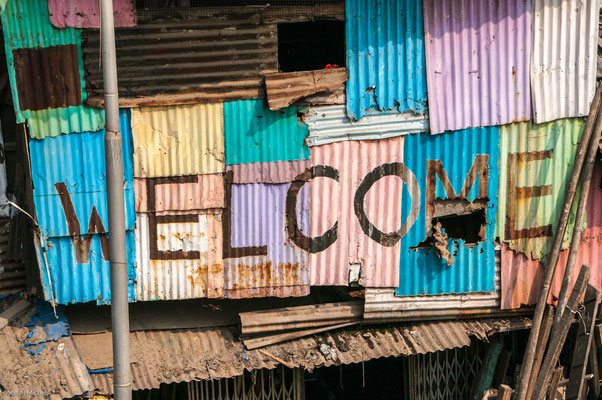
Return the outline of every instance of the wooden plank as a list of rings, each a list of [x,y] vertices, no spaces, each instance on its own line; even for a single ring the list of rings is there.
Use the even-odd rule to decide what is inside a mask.
[[[595,332],[594,333],[591,345],[588,367],[588,373],[592,375],[592,379],[588,380],[588,399],[593,400],[598,400],[600,396],[600,377],[598,363],[598,347]]]
[[[499,337],[488,344],[486,350],[481,368],[479,371],[474,383],[471,398],[474,400],[482,399],[483,395],[487,389],[491,387],[493,377],[503,345],[503,341]]]
[[[554,400],[556,396],[558,389],[560,381],[563,375],[563,369],[564,369],[561,365],[561,367],[555,369],[553,374],[548,392],[548,399],[550,400]]]
[[[13,320],[30,309],[33,305],[31,303],[25,300],[20,300],[1,314],[0,315],[0,329],[3,329],[5,327]]]
[[[497,400],[510,400],[512,395],[513,391],[510,387],[504,384],[501,384],[498,388]]]
[[[591,285],[587,285],[584,303],[584,310],[578,317],[578,330],[573,353],[566,398],[568,400],[580,400],[584,398],[584,394],[585,384],[584,380],[595,324],[595,318],[600,300],[600,291]]]
[[[545,352],[554,321],[554,309],[551,305],[547,305],[541,327],[538,347],[536,349],[535,356],[528,388],[527,389],[527,399],[530,399],[535,386],[535,382],[537,378]]]
[[[504,349],[502,349],[500,354],[496,368],[493,377],[492,383],[492,387],[499,387],[499,385],[503,384],[507,371],[512,353]]]
[[[547,388],[551,378],[555,364],[562,349],[580,299],[582,298],[590,277],[590,272],[588,267],[584,265],[581,269],[578,277],[572,290],[561,319],[552,327],[551,339],[540,371],[533,390],[532,400],[543,400],[547,392]]]

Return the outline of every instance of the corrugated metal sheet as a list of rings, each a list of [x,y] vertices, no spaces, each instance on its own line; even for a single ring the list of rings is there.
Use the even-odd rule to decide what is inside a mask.
[[[327,332],[266,347],[265,351],[284,360],[292,366],[311,370],[321,367],[358,363],[383,357],[393,357],[422,354],[470,345],[472,340],[485,340],[496,332],[524,328],[530,324],[526,319],[481,319],[477,321],[472,320],[400,325],[393,327],[365,330],[350,329]],[[177,331],[142,331],[129,334],[133,354],[146,354],[138,364],[132,364],[133,390],[157,388],[164,383],[225,378],[240,375],[245,371],[264,368],[272,369],[281,364],[257,350],[246,350],[232,328],[208,328]],[[112,374],[92,374],[93,382],[99,393],[112,394]],[[327,344],[337,356],[328,358],[318,350],[321,344]],[[167,369],[171,374],[164,374]],[[103,340],[108,344],[111,340]]]
[[[10,218],[0,218],[0,294],[11,293],[15,293],[20,291],[26,287],[26,272],[24,264],[21,260],[15,260],[9,255],[14,249],[9,250],[11,233],[11,223]]]
[[[405,137],[404,166],[411,171],[417,182],[416,187],[407,186],[410,194],[402,196],[402,214],[409,225],[408,232],[401,240],[400,280],[397,295],[402,296],[433,294],[444,294],[493,291],[495,287],[494,229],[496,221],[499,174],[499,127],[490,127],[464,130],[440,135],[409,135]],[[479,229],[481,240],[474,244],[468,244],[462,239],[447,239],[447,246],[456,263],[449,267],[445,261],[438,257],[433,248],[423,248],[434,219],[439,216],[445,216],[446,206],[452,206],[451,215],[459,214],[456,206],[463,212],[475,211],[484,213],[486,224],[484,228],[469,220],[457,221],[456,226],[463,223],[464,231]],[[410,221],[410,216],[416,218],[415,222]]]
[[[420,113],[424,112],[426,105],[427,91],[425,64],[422,2],[410,0],[346,0],[346,24],[347,66],[349,77],[347,84],[347,114],[354,119],[359,119],[367,113],[367,109],[407,111],[411,110]]]
[[[116,42],[120,103],[137,106],[201,102],[210,102],[263,97],[261,73],[277,72],[277,48],[276,25],[263,24],[259,14],[247,14],[238,18],[229,18],[223,15],[214,17],[203,17],[201,8],[196,16],[194,10],[183,12],[172,9],[154,10],[150,16],[139,15],[138,26],[130,28],[120,28],[116,30]],[[83,47],[88,93],[102,101],[102,72],[99,66],[100,31],[87,29],[83,34]]]
[[[226,146],[226,165],[235,164],[263,162],[301,160],[309,158],[309,148],[303,143],[308,134],[308,126],[298,119],[299,107],[293,106],[277,111],[271,111],[264,104],[262,100],[247,100],[224,103],[224,130]]]
[[[529,67],[531,47],[531,28],[532,0],[510,0],[506,1],[488,0],[424,0],[426,57],[430,124],[432,133],[481,126],[499,125],[531,118],[531,105],[529,81]]]
[[[498,217],[498,224],[496,228],[496,235],[513,250],[523,253],[533,259],[542,260],[550,251],[557,222],[563,205],[564,197],[570,176],[577,146],[584,129],[584,121],[580,119],[565,119],[538,125],[528,122],[512,124],[500,127],[500,181]],[[574,221],[574,209],[563,241],[563,248],[569,247]]]
[[[293,161],[262,162],[242,164],[226,165],[226,171],[232,171],[233,183],[288,183],[293,181],[297,176],[310,167],[310,160],[295,160]]]
[[[169,177],[224,172],[224,136],[223,105],[220,103],[192,105],[136,108],[132,109],[132,129],[135,147],[134,152],[134,176],[142,178],[157,177]]]
[[[402,224],[401,211],[403,182],[398,176],[404,173],[394,166],[402,164],[404,157],[404,137],[398,137],[374,141],[345,141],[312,148],[311,159],[314,176],[311,183],[311,224],[310,229],[312,245],[310,260],[312,285],[327,285],[348,286],[350,279],[350,270],[360,265],[360,283],[368,287],[395,287],[399,279],[400,242],[396,235]],[[362,220],[358,216],[358,210],[362,210]],[[386,165],[393,166],[389,171]],[[378,231],[378,236],[373,235]]]
[[[147,212],[182,211],[199,210],[224,207],[224,180],[222,174],[209,174],[205,175],[197,175],[169,178],[160,178],[134,179],[134,183],[136,199],[136,212]],[[155,197],[150,199],[152,204],[148,205],[149,197]]]
[[[533,94],[533,112],[535,122],[541,123],[561,118],[584,116],[588,114],[594,96],[596,84],[599,2],[595,0],[565,1],[560,0],[534,0],[533,33],[533,50],[531,60],[531,86]]]
[[[224,297],[224,266],[222,256],[222,230],[220,214],[196,214],[192,213],[160,216],[137,213],[136,242],[137,247],[136,258],[136,300],[170,300],[209,297]]]
[[[55,136],[64,133],[95,131],[104,127],[104,113],[100,110],[91,109],[83,106],[75,106],[63,108],[55,108],[33,111],[21,108],[19,101],[18,88],[13,51],[18,49],[67,45],[75,45],[77,49],[77,57],[79,61],[79,69],[72,70],[78,74],[66,77],[64,81],[79,85],[77,90],[81,91],[81,100],[85,101],[86,97],[81,47],[80,30],[74,29],[56,29],[50,24],[47,0],[8,0],[1,17],[5,41],[6,55],[13,100],[18,123],[28,121],[30,136],[36,138],[42,138],[50,136]],[[40,85],[36,90],[43,91],[49,89]],[[46,97],[51,97],[49,92]],[[43,65],[40,69],[46,69]]]
[[[309,281],[310,277],[308,249],[300,235],[309,233],[309,185],[303,185],[295,195],[291,188],[291,184],[258,184],[233,184],[227,193],[229,204],[225,205],[228,212],[224,214],[224,250],[225,296],[233,298],[275,296],[280,297],[309,295]]]
[[[36,212],[40,228],[44,236],[71,236],[67,212],[63,201],[70,201],[81,226],[79,234],[88,234],[89,223],[95,207],[106,231],[108,227],[104,146],[104,131],[88,132],[61,136],[42,140],[30,139],[29,144]],[[122,134],[123,165],[125,186],[126,229],[133,229],[135,224],[132,161],[132,138],[128,111],[120,110],[120,127]],[[61,195],[60,186],[62,182],[68,195]]]
[[[539,261],[530,259],[523,254],[514,252],[507,245],[502,245],[502,308],[517,308],[524,304],[534,305],[537,300],[545,266]],[[598,158],[594,171],[588,197],[586,214],[587,226],[583,232],[579,250],[577,255],[575,272],[572,282],[574,283],[579,272],[579,267],[584,264],[589,266],[591,274],[590,283],[599,288],[602,284],[602,213],[602,188],[600,184],[602,180],[602,161]],[[568,256],[568,250],[561,251],[551,288],[549,302],[555,301],[558,297]]]
[[[345,106],[330,106],[312,107],[304,114],[303,119],[309,126],[309,136],[306,141],[310,146],[314,146],[348,140],[370,140],[381,139],[428,131],[428,117],[424,114],[417,114],[413,112],[395,113],[386,113],[364,116],[359,120],[355,121],[347,117]]]
[[[52,25],[58,28],[100,28],[100,15],[99,4],[97,0],[48,0],[48,11]],[[113,0],[114,20],[115,27],[130,27],[136,25],[136,21],[135,6],[133,0]]]

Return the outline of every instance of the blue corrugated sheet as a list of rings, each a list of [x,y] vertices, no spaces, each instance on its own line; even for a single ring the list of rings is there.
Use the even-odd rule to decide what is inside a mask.
[[[269,110],[264,104],[263,100],[244,100],[224,103],[224,128],[226,165],[260,162],[287,161],[309,159],[309,148],[303,143],[309,133],[306,123],[301,122],[297,115],[299,108],[295,106],[289,107],[276,111]]]
[[[95,233],[86,238],[93,208],[97,210],[105,230],[108,230],[108,223],[104,150],[104,130],[100,131],[71,134],[42,140],[30,139],[29,143],[34,189],[34,200],[40,229],[48,248],[47,256],[55,299],[61,304],[83,302],[95,300],[101,303],[109,301],[110,296],[108,280],[109,272],[108,254],[102,253],[100,236]],[[126,224],[128,239],[128,271],[131,276],[131,295],[133,299],[134,254],[135,246],[133,230],[135,226],[133,177],[133,146],[129,112],[121,109],[120,116],[120,126],[122,134],[125,193]],[[79,224],[79,240],[90,240],[90,249],[84,256],[86,262],[77,262],[75,252],[66,217],[56,186],[60,181],[65,184]],[[40,270],[46,299],[51,300],[49,281],[44,264]]]
[[[493,238],[496,219],[497,199],[499,176],[499,128],[495,127],[469,129],[436,135],[425,134],[405,136],[404,163],[415,175],[420,189],[420,199],[412,198],[405,188],[402,199],[402,220],[406,220],[412,205],[420,201],[418,216],[416,221],[408,232],[401,240],[400,283],[397,294],[401,296],[477,292],[486,292],[494,290],[495,259]],[[426,200],[427,160],[440,160],[449,180],[456,194],[460,194],[464,185],[467,174],[470,170],[477,155],[488,155],[489,176],[488,181],[486,217],[486,240],[467,246],[463,240],[448,239],[448,247],[456,263],[450,266],[442,259],[438,257],[432,248],[413,249],[426,239]],[[435,178],[436,191],[434,196],[438,199],[448,199],[440,178]],[[466,197],[471,203],[478,195],[479,183],[477,179]]]
[[[347,69],[349,74],[347,85],[347,113],[351,118],[359,119],[367,113],[367,109],[410,111],[421,113],[425,111],[427,96],[422,1],[408,0],[346,0]]]

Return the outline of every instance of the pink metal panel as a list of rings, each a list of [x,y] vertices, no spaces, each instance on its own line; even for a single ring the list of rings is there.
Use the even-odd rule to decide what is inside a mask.
[[[100,21],[99,0],[49,0],[48,5],[50,20],[51,24],[58,28],[65,28],[69,27],[76,28],[100,28]],[[114,18],[115,27],[129,27],[136,26],[136,19],[135,8],[132,0],[113,0]]]
[[[544,265],[538,261],[531,259],[520,253],[516,253],[503,243],[501,256],[502,266],[501,276],[502,288],[502,309],[518,308],[522,305],[532,305],[536,303],[543,275]],[[602,189],[600,185],[602,177],[602,163],[599,159],[595,166],[587,204],[587,227],[583,233],[577,259],[573,282],[578,274],[580,265],[589,265],[591,273],[590,283],[600,288],[602,284],[602,201]],[[561,252],[558,264],[552,284],[551,295],[547,302],[555,302],[559,294],[568,256],[568,249]]]
[[[136,212],[146,212],[153,211],[157,212],[170,211],[182,211],[199,210],[220,208],[224,208],[224,183],[222,174],[209,174],[205,175],[195,175],[179,177],[165,178],[137,178],[134,180],[136,200]],[[148,199],[154,193],[155,200],[154,210],[149,210]]]
[[[324,177],[314,177],[310,184],[311,212],[311,237],[315,239],[331,229],[337,224],[338,235],[333,243],[324,250],[310,253],[311,285],[348,285],[351,265],[361,264],[360,282],[369,287],[396,287],[399,282],[399,269],[400,249],[399,240],[390,246],[385,246],[368,237],[362,230],[354,208],[355,196],[359,187],[366,175],[382,164],[396,162],[403,163],[404,137],[397,137],[375,141],[348,141],[333,143],[312,148],[311,157],[312,168],[324,165],[338,170],[338,184],[335,179]],[[395,176],[383,176],[375,182],[366,194],[362,205],[368,220],[378,229],[384,232],[394,232],[401,228],[401,200],[403,185],[402,180]]]
[[[261,162],[230,165],[226,165],[226,171],[232,171],[233,175],[233,183],[237,184],[256,183],[288,183],[292,181],[301,173],[310,166],[310,160],[295,160],[293,161]]]
[[[469,127],[499,125],[521,120],[527,120],[531,118],[529,72],[529,64],[531,48],[531,0],[424,0],[424,21],[430,126],[432,133],[440,133],[447,130],[457,130]]]

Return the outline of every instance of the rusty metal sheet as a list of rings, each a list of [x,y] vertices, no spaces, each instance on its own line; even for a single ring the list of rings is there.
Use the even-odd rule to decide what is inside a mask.
[[[530,71],[533,102],[533,115],[535,123],[541,123],[558,119],[588,115],[595,91],[598,33],[599,1],[595,0],[565,1],[561,0],[533,0],[533,46]]]
[[[0,218],[0,295],[8,293],[15,293],[20,291],[26,287],[26,271],[25,266],[21,260],[14,260],[10,253],[15,252],[15,249],[10,249],[11,243],[11,222],[10,218]]]
[[[206,175],[194,175],[166,178],[134,178],[134,185],[136,202],[135,206],[136,212],[153,212],[198,210],[224,208],[224,180],[222,174],[208,174]],[[150,198],[151,204],[148,204]]]
[[[210,103],[190,105],[135,108],[131,109],[132,117],[132,131],[134,139],[134,176],[138,178],[167,177],[217,173],[224,172],[224,136],[223,103]]]
[[[523,305],[532,305],[536,303],[544,272],[544,264],[537,260],[531,259],[523,254],[515,252],[507,244],[502,244],[502,308],[507,309],[517,308]],[[591,274],[590,283],[596,287],[602,287],[602,213],[602,188],[600,184],[602,180],[602,162],[599,157],[595,166],[587,202],[586,219],[586,227],[583,232],[576,260],[576,266],[589,265]],[[555,303],[560,291],[568,256],[568,249],[561,252],[551,287],[550,295],[548,302]],[[574,283],[580,269],[576,267],[572,282]]]
[[[48,0],[48,12],[52,25],[58,28],[100,28],[100,17],[99,2],[96,0]],[[130,27],[136,25],[136,20],[135,5],[133,0],[113,0],[114,22],[115,27]]]
[[[396,234],[402,225],[401,212],[403,181],[396,175],[404,175],[398,168],[403,165],[404,149],[404,137],[397,137],[375,141],[346,141],[314,147],[311,153],[312,174],[311,189],[310,263],[312,285],[328,285],[347,286],[350,282],[350,270],[359,270],[358,283],[368,287],[390,287],[398,285],[400,248],[399,238]]]
[[[259,14],[247,14],[237,18],[196,16],[192,13],[175,10],[153,10],[152,16],[139,15],[137,27],[116,29],[117,64],[121,105],[135,106],[222,101],[263,97],[261,73],[277,72],[277,48],[276,25],[263,24]],[[82,33],[86,88],[91,98],[88,104],[98,107],[102,106],[103,81],[99,61],[100,32],[96,30],[86,30]]]
[[[288,106],[301,99],[320,93],[331,93],[344,88],[348,77],[347,72],[345,68],[334,68],[321,70],[266,74],[265,80],[267,99],[269,108],[274,111]]]
[[[233,183],[243,184],[248,183],[288,183],[293,181],[297,176],[310,167],[310,160],[295,160],[291,161],[261,162],[242,164],[226,165],[226,171],[232,171]]]
[[[498,219],[496,235],[512,249],[523,254],[532,259],[543,260],[552,247],[553,235],[562,207],[575,156],[576,149],[585,125],[583,119],[564,119],[542,124],[526,122],[505,125],[500,128],[500,181]],[[573,228],[575,208],[573,210],[562,245],[563,249],[569,246]]]
[[[509,0],[505,1],[489,0],[424,0],[424,24],[430,124],[432,133],[440,133],[447,130],[455,130],[471,127],[498,125],[531,119],[531,104],[529,80],[529,69],[531,53],[531,40],[532,0]]]

